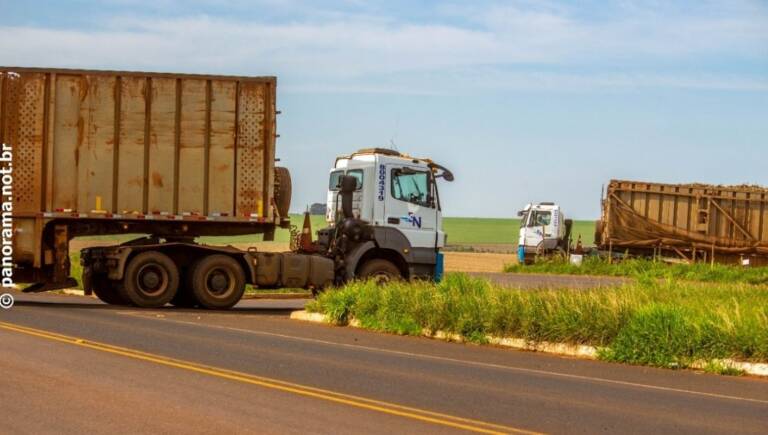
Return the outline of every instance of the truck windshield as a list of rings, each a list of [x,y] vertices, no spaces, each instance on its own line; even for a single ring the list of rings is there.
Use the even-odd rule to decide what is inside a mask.
[[[341,170],[337,170],[332,172],[330,176],[329,185],[329,190],[334,191],[340,190],[340,185],[342,176],[345,175],[345,171]],[[356,190],[360,190],[362,188],[363,178],[363,170],[350,170],[346,172],[346,176],[347,175],[355,177],[357,179],[357,183]]]
[[[546,226],[550,224],[551,220],[551,211],[541,211],[535,210],[530,212],[531,217],[528,221],[528,227]]]

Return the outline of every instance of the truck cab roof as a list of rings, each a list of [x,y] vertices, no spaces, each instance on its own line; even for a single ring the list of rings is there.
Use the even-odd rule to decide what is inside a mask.
[[[553,202],[540,202],[538,203],[529,203],[524,207],[523,211],[527,211],[532,209],[541,210],[555,210],[560,208],[560,206]]]
[[[342,168],[361,167],[350,162],[356,161],[361,162],[375,162],[377,158],[381,161],[389,163],[410,164],[424,166],[428,167],[434,173],[441,177],[450,182],[454,179],[453,174],[446,168],[426,158],[417,158],[393,149],[383,148],[363,148],[351,154],[337,157],[334,166],[335,169]]]
[[[399,160],[404,163],[407,162],[417,164],[428,164],[432,162],[427,159],[414,158],[408,155],[392,149],[382,148],[363,148],[351,154],[337,157],[335,166],[340,167],[339,163],[342,161],[358,160],[363,161],[373,161],[376,156],[383,156],[388,158],[388,160]]]

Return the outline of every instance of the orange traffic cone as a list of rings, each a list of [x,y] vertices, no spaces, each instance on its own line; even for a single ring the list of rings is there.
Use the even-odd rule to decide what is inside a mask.
[[[312,234],[310,214],[307,210],[304,215],[304,221],[301,235],[300,240],[300,249],[305,252],[312,252],[314,249],[312,238]]]

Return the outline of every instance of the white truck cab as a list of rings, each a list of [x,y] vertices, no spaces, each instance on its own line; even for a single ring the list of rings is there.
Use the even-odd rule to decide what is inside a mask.
[[[565,218],[559,205],[551,202],[543,202],[539,203],[529,203],[517,214],[521,217],[518,246],[518,255],[521,263],[537,255],[543,255],[558,250],[567,251],[571,232],[571,221]]]
[[[344,176],[353,177],[358,181],[352,197],[352,213],[354,218],[366,223],[372,230],[373,236],[368,245],[360,248],[364,255],[380,256],[400,267],[403,277],[424,276],[433,276],[440,259],[439,250],[445,246],[446,236],[442,227],[442,215],[437,183],[440,177],[452,182],[453,176],[449,171],[427,159],[416,158],[388,149],[373,148],[361,150],[350,155],[337,157],[334,168],[330,171],[326,219],[331,228],[342,224],[341,181]],[[356,259],[351,255],[347,262],[350,268],[348,275],[357,277],[364,266],[365,258]]]

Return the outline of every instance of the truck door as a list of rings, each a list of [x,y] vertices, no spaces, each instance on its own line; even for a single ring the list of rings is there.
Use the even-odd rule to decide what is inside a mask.
[[[438,211],[437,200],[435,194],[433,173],[428,168],[396,165],[386,165],[389,182],[387,187],[388,193],[384,211],[385,217],[384,225],[398,228],[408,239],[412,247],[420,247],[435,248],[437,235]]]
[[[528,219],[525,231],[525,247],[535,248],[542,243],[544,239],[552,236],[552,214],[550,211],[538,210],[531,210],[528,214]]]

